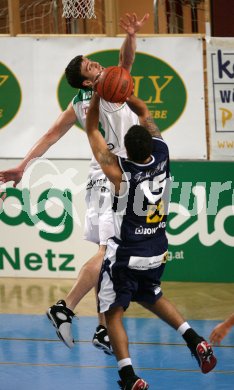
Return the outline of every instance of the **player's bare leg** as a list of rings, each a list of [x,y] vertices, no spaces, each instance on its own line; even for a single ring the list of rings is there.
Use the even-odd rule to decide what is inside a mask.
[[[75,283],[65,299],[66,300],[60,300],[54,305],[47,310],[47,315],[55,327],[58,337],[71,349],[74,345],[74,339],[73,339],[71,326],[74,315],[73,311],[77,305],[81,300],[93,287],[97,286],[100,270],[106,249],[106,245],[100,245],[98,252],[88,261],[84,264],[79,273]],[[101,329],[97,328],[94,337],[93,342],[95,346],[102,349],[107,353],[112,354],[112,353],[105,325],[105,318],[103,314],[99,314],[99,318]],[[98,341],[96,335],[98,335]]]
[[[107,328],[113,350],[117,360],[118,364],[118,368],[119,374],[121,381],[118,382],[122,389],[148,389],[148,384],[142,379],[137,376],[134,371],[131,360],[129,352],[129,346],[128,337],[122,322],[123,315],[124,311],[122,307],[114,307],[105,313],[106,319]]]
[[[110,343],[109,336],[107,330],[105,314],[103,313],[98,313],[98,316],[99,324],[94,334],[92,342],[95,347],[99,349],[104,351],[106,354],[111,355],[113,354],[113,350],[111,345]],[[97,285],[96,283],[95,290],[97,304],[98,306],[98,290]]]
[[[106,249],[106,245],[100,245],[98,252],[89,260],[83,265],[74,284],[72,288],[69,292],[65,300],[67,307],[73,311],[78,304],[81,300],[91,289],[97,285],[100,271]]]
[[[111,308],[108,312],[105,313],[108,332],[114,352],[117,359],[118,360],[120,360],[129,357],[128,344],[128,338],[122,322],[123,312],[123,308],[121,307]]]
[[[177,330],[185,321],[185,320],[181,314],[171,302],[163,296],[162,296],[152,305],[143,302],[139,302],[141,305],[147,309],[152,312],[169,325],[173,327],[173,328]]]
[[[188,347],[193,355],[196,359],[202,372],[207,373],[211,371],[215,366],[217,362],[212,349],[211,345],[205,341],[203,337],[200,336],[193,330],[173,304],[168,300],[162,296],[152,305],[142,302],[140,304],[155,314],[161,319],[171,326],[180,333],[186,342]]]

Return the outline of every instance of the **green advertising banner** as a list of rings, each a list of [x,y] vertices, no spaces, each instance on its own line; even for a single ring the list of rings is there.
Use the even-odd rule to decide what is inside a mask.
[[[233,173],[234,164],[230,162],[174,162],[171,163],[171,171],[173,178],[173,182],[170,211],[167,228],[169,243],[169,256],[163,280],[172,281],[215,282],[234,282],[234,192]]]
[[[96,245],[83,240],[83,231],[86,207],[84,200],[89,164],[89,160],[56,160],[38,159],[27,169],[20,184],[14,189],[10,184],[7,190],[8,196],[0,206],[0,275],[7,277],[26,277],[75,278],[84,263],[95,254],[97,249]],[[163,279],[169,281],[208,282],[234,282],[234,201],[233,162],[171,161],[172,187],[170,210],[167,227],[167,232],[169,243],[169,255]],[[5,169],[16,165],[16,161],[10,160],[1,161],[1,166]]]

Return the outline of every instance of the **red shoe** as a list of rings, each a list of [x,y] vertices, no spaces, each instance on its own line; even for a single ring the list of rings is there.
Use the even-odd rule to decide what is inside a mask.
[[[197,345],[196,350],[195,356],[201,369],[202,373],[206,374],[207,373],[211,371],[216,365],[217,361],[216,357],[214,356],[212,348],[210,344],[204,340]]]
[[[124,386],[122,382],[120,381],[117,383],[119,384],[121,389],[124,390],[145,390],[149,388],[149,385],[143,379],[136,377],[136,378],[127,382],[125,386]]]

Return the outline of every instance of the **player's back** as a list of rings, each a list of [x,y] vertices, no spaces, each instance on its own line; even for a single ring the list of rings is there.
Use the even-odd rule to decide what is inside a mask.
[[[127,180],[126,192],[119,197],[114,195],[113,209],[116,237],[119,244],[133,246],[152,246],[152,253],[155,253],[155,245],[160,253],[164,253],[167,249],[167,240],[165,232],[168,209],[170,190],[169,154],[167,144],[161,139],[153,138],[153,151],[151,161],[147,164],[139,164],[123,158],[119,158],[119,162]]]

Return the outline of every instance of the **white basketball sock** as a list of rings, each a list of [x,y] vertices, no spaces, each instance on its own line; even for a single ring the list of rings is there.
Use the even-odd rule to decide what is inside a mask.
[[[176,330],[182,335],[183,337],[183,335],[187,330],[191,328],[191,326],[187,323],[189,322],[185,322]]]
[[[123,359],[119,361],[118,362],[118,370],[120,371],[123,367],[127,366],[132,365],[131,359],[130,358],[126,358],[124,359]]]

